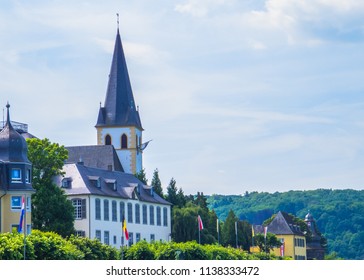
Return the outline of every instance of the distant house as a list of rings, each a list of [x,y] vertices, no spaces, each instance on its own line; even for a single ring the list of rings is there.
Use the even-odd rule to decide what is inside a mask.
[[[10,119],[9,104],[7,104],[7,119],[0,133],[0,232],[11,232],[18,229],[23,200],[24,199],[25,212],[24,217],[25,224],[23,230],[26,228],[26,232],[30,234],[31,226],[31,195],[34,191],[32,184],[32,165],[27,156],[27,145],[23,136],[19,134],[15,128],[14,128]]]
[[[306,245],[306,239],[304,234],[301,230],[299,226],[294,222],[291,216],[284,212],[280,211],[271,222],[267,227],[267,231],[276,235],[277,239],[281,241],[281,247],[273,249],[273,253],[278,256],[288,256],[296,260],[307,260]],[[259,225],[254,226],[254,232],[264,234],[264,227]],[[254,247],[252,251],[257,251]]]

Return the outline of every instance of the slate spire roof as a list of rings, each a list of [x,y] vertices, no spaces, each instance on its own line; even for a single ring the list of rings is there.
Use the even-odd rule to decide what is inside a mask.
[[[142,126],[138,110],[137,110],[134,99],[130,81],[120,35],[118,28],[117,33],[109,78],[104,107],[100,107],[97,123],[95,127],[104,126],[135,126],[142,129]]]
[[[10,106],[9,103],[6,105],[7,109],[7,120],[4,127],[0,132],[0,159],[4,162],[10,162],[19,163],[17,162],[26,163],[30,163],[30,162],[27,156],[27,145],[25,140],[13,127],[10,120],[10,114],[9,110]]]

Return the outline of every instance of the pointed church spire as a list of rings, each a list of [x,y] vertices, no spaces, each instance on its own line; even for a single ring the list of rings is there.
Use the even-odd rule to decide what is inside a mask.
[[[135,103],[130,81],[124,53],[118,27],[115,43],[113,56],[109,78],[104,107],[100,108],[99,114],[96,127],[105,126],[134,126],[142,130],[142,125],[140,120],[139,113],[136,109]],[[119,24],[119,16],[118,18],[118,26]]]

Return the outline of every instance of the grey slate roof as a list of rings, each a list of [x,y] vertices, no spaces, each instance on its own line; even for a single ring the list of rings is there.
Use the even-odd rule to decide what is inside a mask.
[[[100,107],[96,127],[103,126],[135,126],[142,129],[142,126],[138,110],[136,108],[128,72],[124,53],[118,28],[115,44],[108,84],[104,107]]]
[[[279,211],[275,218],[274,218],[268,226],[268,230],[267,231],[274,234],[285,235],[299,235],[303,236],[304,235],[299,226],[295,224],[292,218],[287,213],[280,211]],[[264,227],[261,225],[254,225],[254,232],[264,234]]]
[[[10,116],[9,109],[11,105],[7,104],[7,119],[6,123],[4,127],[0,132],[0,159],[5,162],[22,163],[30,163],[30,162],[27,156],[27,145],[25,140],[13,127],[10,120]]]
[[[108,170],[112,169],[113,170],[120,171],[124,172],[124,171],[116,152],[112,145],[91,145],[87,146],[77,146],[65,147],[68,151],[68,156],[67,163],[77,163],[81,159],[85,166],[103,169]]]
[[[280,211],[279,211],[275,218],[272,221],[268,226],[268,232],[270,232],[274,234],[287,234],[292,235],[290,234],[299,235],[304,235],[299,226],[295,224],[292,218],[287,213]]]
[[[167,205],[171,205],[171,204],[153,192],[150,186],[146,186],[132,174],[116,171],[111,171],[90,167],[80,164],[65,164],[63,170],[66,174],[63,176],[59,176],[55,178],[55,183],[60,186],[62,185],[62,181],[64,178],[70,182],[71,187],[64,189],[67,195],[90,195],[88,194],[96,195],[129,199],[137,199],[142,201]],[[100,179],[100,188],[95,184],[95,180]],[[116,189],[113,188],[112,183],[114,181],[116,185]]]

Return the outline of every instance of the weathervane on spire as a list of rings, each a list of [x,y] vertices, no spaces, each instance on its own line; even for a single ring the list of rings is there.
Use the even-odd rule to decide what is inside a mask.
[[[116,13],[117,17],[117,27],[119,30],[119,13]]]

